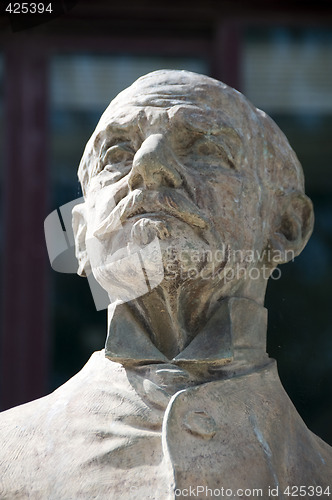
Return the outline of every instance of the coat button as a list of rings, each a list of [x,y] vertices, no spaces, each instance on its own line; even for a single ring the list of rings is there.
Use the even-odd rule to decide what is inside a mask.
[[[217,428],[216,423],[213,418],[209,416],[206,412],[202,411],[193,411],[188,413],[184,418],[184,425],[187,431],[194,435],[198,436],[205,439],[210,439],[216,434]]]

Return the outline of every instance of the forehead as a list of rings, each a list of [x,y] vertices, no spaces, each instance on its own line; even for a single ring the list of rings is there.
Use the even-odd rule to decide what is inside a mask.
[[[202,103],[211,105],[216,100],[236,92],[222,83],[205,76],[186,72],[169,71],[157,72],[138,79],[129,87],[120,93],[112,102],[113,106],[121,105],[123,101],[136,104],[140,106],[172,107],[189,101],[198,105]]]
[[[87,184],[92,176],[99,171],[99,159],[102,152],[115,140],[131,140],[138,146],[145,137],[153,133],[171,132],[172,138],[181,142],[181,136],[188,130],[195,129],[208,135],[213,134],[235,150],[237,159],[245,153],[249,161],[253,153],[250,147],[254,139],[260,141],[259,119],[256,108],[252,106],[242,94],[222,83],[205,76],[187,72],[177,71],[160,71],[142,77],[118,95],[110,104],[103,114],[94,132],[86,146],[79,168],[79,177],[83,185]]]
[[[96,135],[103,131],[113,133],[119,130],[134,131],[138,129],[146,131],[151,127],[159,126],[162,128],[167,126],[171,123],[174,126],[178,125],[211,133],[216,133],[222,129],[233,129],[239,137],[242,137],[243,115],[239,121],[240,113],[235,112],[234,96],[228,94],[222,86],[224,84],[216,85],[209,85],[208,89],[191,85],[164,85],[155,86],[134,84],[119,94],[110,104],[102,116],[96,130]]]

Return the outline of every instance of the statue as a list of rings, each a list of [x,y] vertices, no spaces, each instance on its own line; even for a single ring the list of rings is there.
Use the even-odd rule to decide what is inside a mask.
[[[105,351],[94,353],[84,368],[64,385],[46,397],[4,412],[0,419],[2,442],[0,454],[0,499],[148,499],[254,497],[287,499],[294,492],[305,498],[331,496],[332,449],[306,427],[280,383],[275,363],[265,352],[267,312],[263,305],[267,281],[278,264],[286,263],[301,252],[309,238],[313,227],[313,207],[305,193],[302,167],[282,132],[265,113],[255,108],[242,94],[213,79],[185,71],[161,71],[147,74],[117,96],[107,108],[86,147],[78,172],[85,200],[73,209],[73,222],[79,275],[92,275],[110,296],[109,321]]]

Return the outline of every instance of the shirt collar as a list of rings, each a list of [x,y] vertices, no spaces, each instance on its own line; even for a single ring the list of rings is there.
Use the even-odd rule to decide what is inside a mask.
[[[151,340],[145,328],[133,313],[127,304],[113,305],[109,306],[108,333],[105,348],[106,357],[125,366],[142,365],[154,363],[170,363],[188,368],[192,365],[208,366],[212,368],[217,368],[230,363],[237,364],[260,358],[267,358],[265,346],[266,346],[267,311],[264,307],[249,299],[232,297],[222,300],[219,307],[203,328],[183,351],[171,360],[158,350]]]

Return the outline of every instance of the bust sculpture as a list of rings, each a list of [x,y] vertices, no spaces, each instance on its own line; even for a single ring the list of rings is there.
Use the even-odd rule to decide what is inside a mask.
[[[302,167],[282,132],[265,113],[255,108],[242,94],[211,78],[189,72],[163,70],[147,74],[117,96],[107,108],[86,147],[78,172],[85,200],[72,211],[79,275],[92,275],[110,296],[108,334],[104,351],[94,353],[84,369],[49,396],[4,412],[0,419],[2,445],[0,453],[0,499],[148,499],[254,497],[287,499],[287,487],[300,488],[305,499],[332,494],[332,449],[306,427],[280,383],[275,362],[266,355],[266,330],[267,312],[263,305],[267,281],[278,264],[286,263],[301,252],[310,237],[313,225],[313,207],[305,193]]]

